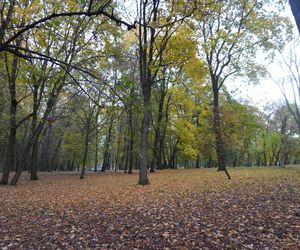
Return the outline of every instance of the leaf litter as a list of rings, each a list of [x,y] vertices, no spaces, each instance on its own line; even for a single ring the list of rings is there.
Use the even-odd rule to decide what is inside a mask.
[[[79,180],[79,173],[40,173],[40,181],[28,182],[28,175],[24,173],[18,187],[5,186],[0,188],[0,249],[158,249],[300,249],[300,167],[288,167],[284,169],[268,168],[242,168],[230,169],[233,180],[227,180],[222,173],[217,173],[214,169],[164,170],[149,175],[151,184],[146,186],[137,186],[137,172],[130,176],[120,172],[88,173],[84,180]]]

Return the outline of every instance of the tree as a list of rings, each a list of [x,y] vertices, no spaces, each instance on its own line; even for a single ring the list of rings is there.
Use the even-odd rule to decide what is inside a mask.
[[[97,118],[99,115],[99,110],[100,112],[99,106],[95,105],[91,101],[87,100],[87,107],[83,107],[82,104],[80,108],[82,115],[83,113],[83,117],[78,116],[78,118],[81,118],[81,122],[82,124],[81,129],[84,140],[84,149],[83,154],[82,169],[80,177],[80,179],[83,179],[85,174],[86,166],[88,155],[89,149],[89,145],[93,131],[94,133],[97,128],[98,124]]]
[[[31,50],[16,43],[16,41],[23,37],[27,33],[56,19],[71,17],[81,17],[104,16],[115,22],[119,25],[123,24],[129,29],[135,28],[135,24],[130,24],[120,19],[115,16],[112,1],[108,0],[100,3],[92,0],[88,1],[82,1],[80,4],[71,0],[64,3],[56,4],[51,1],[41,5],[39,1],[26,2],[24,5],[21,1],[14,0],[12,1],[3,1],[0,6],[1,15],[0,36],[0,52],[4,51],[15,54],[17,56],[27,59],[34,58],[44,60],[52,61],[59,64],[65,65],[65,62],[56,60],[50,56],[45,55],[37,51]],[[25,11],[27,20],[26,20],[20,25],[13,22],[14,14],[21,10]],[[29,12],[31,19],[28,18]],[[12,30],[15,32],[10,32]]]
[[[165,50],[165,52],[162,56],[161,63],[161,70],[158,72],[156,81],[153,92],[154,100],[152,107],[152,114],[153,120],[152,122],[154,129],[153,157],[150,172],[154,172],[155,167],[161,170],[162,164],[162,158],[164,139],[164,126],[166,126],[163,121],[165,115],[164,109],[170,108],[164,103],[172,98],[168,96],[170,89],[179,85],[189,85],[189,82],[195,81],[192,76],[191,71],[191,65],[198,65],[202,63],[196,56],[196,42],[193,36],[193,32],[184,24],[179,27],[174,35],[170,38]],[[197,68],[196,72],[200,73],[196,79],[196,80],[200,86],[203,75]],[[195,67],[192,72],[195,73]],[[154,119],[156,115],[156,120]]]
[[[297,123],[299,132],[300,132],[300,111],[299,107],[300,103],[300,69],[299,71],[300,66],[299,49],[300,44],[299,43],[299,37],[297,34],[293,39],[286,49],[283,52],[279,51],[281,59],[278,64],[280,65],[282,72],[283,77],[275,80],[275,77],[272,77],[279,87],[282,93],[289,111],[292,115],[296,123]],[[292,92],[292,100],[289,94],[289,90],[293,91]]]
[[[139,13],[138,22],[138,46],[140,81],[143,99],[143,115],[141,139],[141,158],[140,165],[139,184],[144,185],[149,184],[147,173],[148,163],[148,141],[150,121],[151,103],[151,92],[161,65],[163,61],[164,53],[169,41],[172,36],[178,29],[186,17],[191,16],[195,8],[193,4],[191,6],[188,1],[185,6],[181,1],[175,1],[165,2],[158,0],[151,1],[145,0],[140,0],[138,8]]]
[[[254,79],[258,78],[263,69],[255,59],[256,50],[263,48],[267,49],[272,48],[275,43],[280,42],[280,36],[282,29],[282,19],[274,12],[267,15],[261,7],[266,5],[267,1],[239,0],[229,2],[221,1],[216,3],[212,2],[208,2],[206,9],[211,14],[204,17],[201,15],[195,16],[197,21],[196,25],[196,29],[199,35],[199,55],[207,62],[213,94],[213,124],[216,141],[216,148],[218,160],[218,171],[224,171],[230,180],[230,176],[226,169],[226,148],[221,129],[221,119],[219,105],[219,94],[223,85],[228,78],[238,75],[243,75]],[[279,39],[275,42],[275,36]]]
[[[70,76],[70,72],[72,71],[72,67],[70,66],[76,58],[76,54],[78,47],[81,48],[78,44],[79,39],[78,39],[85,27],[81,27],[82,23],[78,22],[77,26],[73,26],[74,33],[69,36],[69,32],[66,33],[65,39],[71,39],[71,43],[68,42],[68,40],[64,40],[61,45],[62,51],[61,49],[63,59],[68,64],[67,68],[63,68],[59,70],[56,70],[51,82],[49,82],[48,87],[47,99],[45,101],[45,107],[42,117],[39,122],[32,131],[26,145],[21,152],[16,166],[16,172],[11,182],[12,185],[16,185],[23,170],[24,166],[27,161],[28,157],[28,153],[27,152],[31,150],[33,146],[38,139],[50,114],[55,106],[58,100],[59,96],[66,84]],[[69,22],[69,28],[71,29],[72,22]],[[59,52],[58,57],[61,56]],[[49,78],[46,79],[49,80]]]

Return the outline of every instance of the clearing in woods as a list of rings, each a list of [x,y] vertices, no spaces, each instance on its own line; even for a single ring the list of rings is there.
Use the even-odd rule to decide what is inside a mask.
[[[40,173],[40,181],[31,182],[25,173],[17,187],[0,186],[0,249],[51,249],[55,248],[66,249],[133,249],[284,249],[300,249],[300,167],[274,168],[265,168],[229,169],[233,179],[229,181],[223,173],[217,173],[215,169],[187,170],[162,170],[150,175],[151,184],[146,186],[137,186],[137,172],[130,176],[123,173],[87,173],[85,180],[79,180],[79,173]]]

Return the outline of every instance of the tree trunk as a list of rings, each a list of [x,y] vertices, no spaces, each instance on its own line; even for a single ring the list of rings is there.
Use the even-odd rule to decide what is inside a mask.
[[[138,184],[142,185],[146,185],[149,184],[148,175],[147,171],[148,171],[147,167],[148,163],[148,137],[150,121],[150,89],[149,89],[144,86],[143,92],[144,100],[144,109],[142,125],[141,142],[141,158],[140,163],[139,180]]]
[[[19,158],[16,168],[16,172],[10,184],[13,185],[17,185],[17,183],[23,170],[24,166],[26,163],[28,155],[28,152],[30,152],[34,139],[35,140],[39,137],[44,127],[44,125],[46,121],[56,102],[58,95],[63,87],[64,80],[63,80],[61,85],[59,85],[57,89],[53,90],[47,102],[46,109],[42,119],[30,137],[25,148],[22,151]]]
[[[129,142],[126,142],[125,146],[124,144],[124,155],[125,153],[124,161],[124,173],[127,173],[128,171],[129,154],[129,145],[127,143]]]
[[[16,137],[16,133],[17,131],[15,126],[12,126],[14,122],[11,120],[13,120],[11,116],[10,132],[9,135],[9,140],[7,150],[6,161],[3,169],[3,173],[2,178],[0,184],[3,185],[7,185],[9,180],[9,174],[12,169],[13,171],[15,159],[15,151]]]
[[[4,165],[2,178],[0,184],[3,185],[7,185],[9,180],[9,175],[10,171],[14,169],[15,157],[16,137],[17,129],[16,118],[17,110],[16,89],[17,69],[18,65],[18,61],[19,61],[17,57],[14,57],[12,65],[12,70],[10,75],[10,77],[8,72],[7,71],[9,82],[10,104],[10,119],[9,138],[8,145],[6,153],[6,158],[5,165]]]
[[[72,158],[70,171],[74,171],[74,164],[75,158],[73,154]]]
[[[171,149],[170,150],[171,153],[170,158],[170,165],[172,169],[176,169],[176,163],[177,153],[177,149],[178,139],[177,141],[173,148]]]
[[[219,93],[218,89],[215,85],[213,88],[214,95],[213,106],[213,124],[216,141],[217,160],[218,162],[218,171],[224,171],[228,178],[229,179],[230,179],[230,175],[227,171],[225,163],[226,159],[224,144],[222,137],[222,134],[220,120],[219,101]]]
[[[122,124],[123,124],[122,120],[120,118],[119,123],[120,124],[119,127],[118,135],[117,148],[116,156],[115,167],[115,172],[120,169],[120,159],[121,143],[121,137],[123,128]]]
[[[55,165],[55,160],[57,164],[59,162],[57,161],[56,161],[59,150],[63,140],[63,136],[64,134],[63,132],[55,148],[54,149],[51,159],[50,164],[49,164],[51,168],[52,169],[56,170],[58,168]]]
[[[128,174],[132,174],[133,166],[133,159],[134,155],[133,153],[134,137],[133,120],[132,108],[130,108],[129,113],[129,118],[128,122],[129,122],[130,133],[129,148],[129,153],[128,157],[129,159]]]
[[[37,163],[38,145],[38,136],[34,141],[32,147],[31,163],[30,170],[30,180],[38,180],[37,171]],[[38,89],[37,85],[34,85],[33,98],[33,112],[31,128],[31,134],[33,134],[35,129],[36,129],[37,121],[38,103]]]
[[[200,168],[200,154],[197,154],[196,164],[196,168]]]
[[[98,129],[96,129],[96,141],[95,156],[95,161],[94,168],[94,172],[97,172],[98,158],[98,149],[99,145],[98,138]]]
[[[88,150],[89,134],[90,130],[89,126],[87,126],[85,136],[84,152],[83,159],[82,170],[81,172],[80,179],[84,179],[85,171],[86,167],[86,163],[88,154]]]
[[[106,139],[105,147],[104,149],[103,162],[101,171],[104,172],[109,168],[110,164],[110,152],[109,154],[111,138],[113,122],[113,118],[111,118],[110,121],[108,132]]]
[[[45,137],[44,146],[43,144],[42,160],[43,166],[42,164],[42,169],[50,172],[49,163],[49,151],[51,138],[52,130],[52,126],[51,122],[49,122]]]
[[[154,163],[151,168],[150,172],[154,172],[154,168],[158,168],[161,167],[161,151],[160,153],[161,147],[160,149],[161,143],[161,127],[163,115],[163,106],[166,93],[165,89],[163,88],[161,91],[160,96],[158,112],[157,118],[157,122],[155,132],[154,144],[153,149],[153,159]]]
[[[263,162],[264,166],[267,166],[267,160],[266,145],[265,138],[263,138],[263,158],[264,164]],[[265,136],[266,135],[262,136],[265,137]]]
[[[37,162],[38,146],[38,139],[35,139],[37,140],[33,143],[32,150],[31,160],[30,173],[30,180],[39,180],[37,173]]]
[[[36,140],[42,131],[44,125],[45,117],[43,119],[36,128],[34,132],[29,139],[26,146],[24,148],[21,152],[20,155],[16,168],[16,172],[10,184],[13,185],[17,185],[17,183],[23,170],[28,158],[28,153],[32,147],[34,140]],[[46,117],[48,116],[48,112],[46,110]]]
[[[171,96],[170,94],[167,100],[165,112],[165,120],[163,128],[162,133],[159,139],[159,147],[157,163],[157,169],[167,168],[166,159],[164,149],[165,140],[166,134],[169,118],[169,110],[171,98]],[[164,163],[162,162],[164,159]]]

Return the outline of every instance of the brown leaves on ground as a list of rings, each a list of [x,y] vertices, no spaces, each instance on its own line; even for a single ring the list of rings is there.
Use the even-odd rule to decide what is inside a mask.
[[[137,249],[300,249],[300,167],[290,167],[285,169],[265,168],[231,169],[232,180],[227,180],[226,176],[213,170],[166,170],[150,174],[150,186],[137,186],[137,174],[129,175],[122,173],[89,173],[84,180],[79,180],[79,173],[40,173],[40,181],[28,182],[25,174],[17,187],[6,186],[0,188],[0,249]]]

